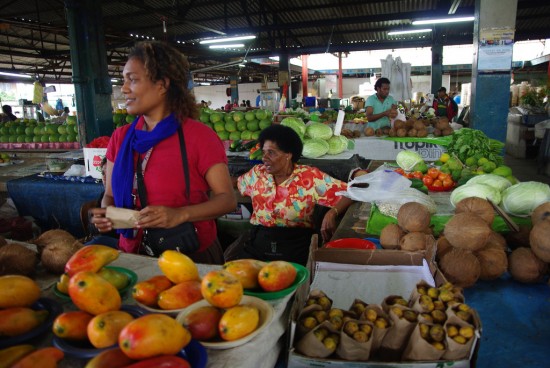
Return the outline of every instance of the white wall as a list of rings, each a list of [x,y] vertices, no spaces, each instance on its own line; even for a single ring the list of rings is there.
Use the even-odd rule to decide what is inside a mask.
[[[202,86],[194,86],[194,92],[196,101],[199,102],[202,100],[212,102],[210,106],[211,109],[219,109],[225,105],[231,98],[226,95],[226,89],[230,87],[229,83],[224,85]],[[244,83],[242,84],[238,84],[239,104],[244,100],[250,100],[252,107],[255,107],[256,96],[258,95],[257,90],[261,88],[261,83]],[[268,89],[278,88],[277,82],[268,82]]]

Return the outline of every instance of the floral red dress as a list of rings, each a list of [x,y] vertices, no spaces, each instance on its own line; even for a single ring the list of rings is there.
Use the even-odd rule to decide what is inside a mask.
[[[315,204],[332,207],[341,199],[335,193],[347,190],[347,183],[334,178],[314,167],[296,164],[290,177],[279,185],[276,185],[274,177],[267,172],[264,164],[254,166],[250,171],[239,177],[237,183],[241,195],[251,197],[252,201],[253,211],[250,222],[254,225],[262,225],[266,227],[273,227],[277,226],[290,227],[313,228],[313,213]]]

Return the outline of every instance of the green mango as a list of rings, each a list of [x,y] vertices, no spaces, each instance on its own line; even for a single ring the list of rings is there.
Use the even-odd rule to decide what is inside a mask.
[[[126,274],[109,268],[103,267],[96,273],[100,276],[114,286],[118,290],[120,290],[127,286],[129,282],[129,278]]]

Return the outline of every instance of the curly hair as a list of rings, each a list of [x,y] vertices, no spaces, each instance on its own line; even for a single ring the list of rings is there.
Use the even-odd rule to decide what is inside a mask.
[[[274,124],[261,131],[258,140],[262,149],[266,141],[270,141],[276,143],[280,150],[286,153],[292,153],[292,162],[295,163],[299,161],[303,148],[303,144],[299,136],[292,128],[278,124]]]
[[[190,79],[189,64],[185,56],[175,48],[163,42],[157,41],[143,41],[135,44],[134,48],[129,51],[128,59],[135,58],[142,62],[148,76],[153,82],[162,81],[166,79],[170,81],[166,97],[169,109],[182,121],[187,117],[195,119],[199,116],[194,95],[188,87]]]

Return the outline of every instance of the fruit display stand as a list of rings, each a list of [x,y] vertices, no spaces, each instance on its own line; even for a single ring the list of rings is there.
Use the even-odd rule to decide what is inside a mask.
[[[274,316],[270,325],[250,341],[240,346],[223,350],[207,349],[208,359],[207,367],[248,367],[252,368],[263,367],[274,367],[283,346],[279,339],[286,332],[289,310],[289,303],[292,293],[282,298],[268,301],[273,306]],[[125,253],[121,253],[118,259],[110,265],[130,269],[138,275],[138,281],[142,281],[161,274],[156,258]],[[53,288],[60,277],[39,269],[36,278],[42,289],[42,296],[53,299],[62,304],[65,311],[77,310],[71,301],[61,299],[55,295]],[[59,368],[80,368],[86,365],[87,360],[66,357],[58,364]],[[221,266],[198,264],[199,275],[203,276],[211,270],[220,269]],[[49,332],[38,342],[40,346],[52,346],[53,333]],[[127,292],[122,301],[122,305],[136,305],[134,300]]]

